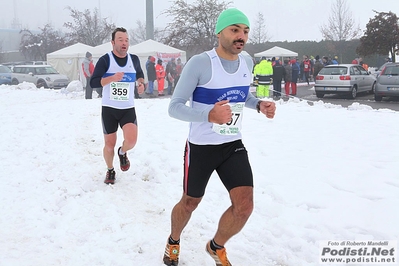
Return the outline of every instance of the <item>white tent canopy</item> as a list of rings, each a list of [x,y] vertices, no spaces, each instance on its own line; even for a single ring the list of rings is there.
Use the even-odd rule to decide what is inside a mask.
[[[242,55],[251,57],[251,55],[247,52],[243,50],[241,53]]]
[[[146,56],[157,56],[157,53],[180,54],[185,56],[185,51],[166,45],[156,41],[150,39],[135,45],[130,46],[129,51],[134,54],[138,54]]]
[[[52,53],[47,54],[47,62],[61,73],[67,75],[72,80],[80,80],[84,86],[86,81],[84,77],[81,65],[87,52],[92,53],[94,65],[100,57],[109,52],[112,51],[112,46],[111,41],[103,44],[93,47],[81,43],[77,43],[68,47],[59,50]],[[138,56],[146,78],[147,78],[146,67],[145,69],[146,62],[149,56],[153,56],[158,59],[160,57],[163,61],[164,67],[171,58],[181,58],[182,62],[186,63],[186,52],[152,40],[148,40],[138,44],[130,46],[128,52]]]
[[[47,55],[47,60],[48,64],[52,65],[59,73],[67,75],[70,80],[80,80],[83,73],[81,65],[85,57],[87,51],[91,52],[90,51],[94,47],[81,43],[77,43],[72,45],[53,52],[48,54]]]
[[[140,60],[141,66],[145,74],[146,79],[147,77],[145,65],[147,60],[149,56],[153,56],[157,59],[162,59],[164,67],[165,67],[168,61],[172,58],[180,58],[183,64],[186,62],[186,52],[182,50],[172,47],[150,39],[138,44],[129,47],[129,51],[130,53],[138,55]]]
[[[103,44],[95,46],[91,51],[93,58],[94,61],[96,62],[98,59],[99,58],[104,55],[104,54],[109,52],[112,51],[113,47],[110,41]]]
[[[159,58],[163,60],[164,67],[171,58],[180,58],[184,64],[186,61],[186,52],[150,39],[145,41],[138,44],[129,46],[128,52],[136,55],[139,57],[141,66],[147,80],[146,66],[145,66],[149,56],[153,56],[157,59]],[[95,63],[101,56],[102,56],[112,50],[112,45],[110,41],[101,45],[97,46],[92,49],[93,59]]]
[[[298,56],[298,53],[291,51],[287,49],[276,46],[262,52],[257,53],[253,56],[258,57],[262,57],[264,56],[269,58],[276,57],[294,57]]]

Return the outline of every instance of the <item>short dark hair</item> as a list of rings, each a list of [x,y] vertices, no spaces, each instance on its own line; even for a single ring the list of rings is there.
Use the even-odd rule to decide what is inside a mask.
[[[116,32],[127,32],[127,30],[125,28],[121,27],[117,27],[112,33],[112,38],[113,42],[115,40],[115,36]]]

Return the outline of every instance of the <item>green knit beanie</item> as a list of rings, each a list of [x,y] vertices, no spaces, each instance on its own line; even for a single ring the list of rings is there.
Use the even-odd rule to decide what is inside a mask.
[[[244,13],[239,10],[235,8],[231,8],[224,10],[219,16],[216,23],[215,32],[216,34],[220,33],[223,29],[231,25],[236,24],[244,24],[250,27],[250,25],[249,21],[247,17]]]

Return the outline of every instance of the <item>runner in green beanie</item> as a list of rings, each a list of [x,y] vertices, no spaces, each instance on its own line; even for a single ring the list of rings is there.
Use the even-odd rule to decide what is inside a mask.
[[[218,34],[225,28],[231,25],[236,24],[243,24],[249,27],[251,26],[247,17],[244,13],[239,10],[235,8],[230,8],[225,10],[218,17],[215,29],[215,33]]]

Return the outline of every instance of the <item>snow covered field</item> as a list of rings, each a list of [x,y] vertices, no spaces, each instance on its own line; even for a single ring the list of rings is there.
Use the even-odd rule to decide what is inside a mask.
[[[103,139],[100,118],[101,99],[85,100],[82,91],[66,94],[56,90],[37,89],[31,84],[25,83],[18,86],[0,86],[0,160],[1,164],[0,211],[0,266],[39,265],[114,265],[160,265],[170,225],[170,211],[182,194],[182,171],[184,146],[188,130],[187,123],[170,118],[167,113],[169,99],[136,99],[139,128],[138,145],[128,154],[132,164],[129,172],[122,172],[117,168],[117,181],[113,187],[103,183],[106,168],[102,156]],[[249,153],[255,179],[255,209],[245,228],[226,244],[227,251],[232,265],[288,265],[292,266],[319,265],[320,240],[399,240],[399,113],[388,109],[377,110],[355,103],[348,108],[317,101],[312,107],[305,101],[291,100],[287,102],[277,101],[276,118],[270,120],[250,109],[246,109],[243,121],[243,141]],[[182,235],[180,265],[215,265],[204,249],[206,242],[213,237],[220,216],[229,205],[228,194],[215,174],[211,179],[204,198]]]

